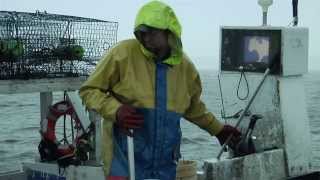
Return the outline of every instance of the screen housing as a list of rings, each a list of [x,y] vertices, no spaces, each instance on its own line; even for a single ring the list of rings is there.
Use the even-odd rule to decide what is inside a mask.
[[[221,48],[220,57],[221,67],[220,67],[222,71],[237,71],[256,72],[263,73],[273,63],[271,70],[271,73],[276,74],[280,74],[282,70],[280,65],[281,61],[280,59],[281,55],[281,30],[275,29],[241,29],[225,28],[221,28]],[[268,60],[261,61],[257,61],[245,59],[246,55],[245,44],[246,38],[253,38],[255,37],[270,41],[269,42],[267,50],[265,49],[268,53]]]

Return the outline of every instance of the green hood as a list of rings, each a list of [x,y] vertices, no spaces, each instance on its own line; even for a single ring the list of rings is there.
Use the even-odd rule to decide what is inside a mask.
[[[182,32],[181,26],[173,10],[167,5],[162,2],[158,1],[151,1],[143,6],[139,11],[136,18],[135,23],[135,27],[134,32],[139,31],[139,27],[142,25],[146,25],[152,27],[165,30],[169,30],[171,32],[168,38],[169,44],[171,48],[171,56],[163,62],[171,65],[180,64],[182,57],[182,53],[181,30]],[[145,55],[149,57],[155,56],[141,45],[142,50]]]

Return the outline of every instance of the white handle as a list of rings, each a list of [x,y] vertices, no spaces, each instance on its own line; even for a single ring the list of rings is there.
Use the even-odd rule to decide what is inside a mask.
[[[129,166],[129,170],[130,180],[135,180],[135,167],[134,152],[134,148],[133,137],[127,136],[128,153]],[[133,130],[130,130],[131,133],[133,133]]]

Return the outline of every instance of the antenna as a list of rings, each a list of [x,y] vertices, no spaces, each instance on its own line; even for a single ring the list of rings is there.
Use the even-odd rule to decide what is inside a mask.
[[[296,26],[297,26],[298,22],[298,0],[292,0],[293,12],[293,25]]]
[[[258,0],[258,4],[262,7],[263,15],[263,26],[266,26],[267,24],[267,14],[269,6],[271,6],[273,4],[273,0]]]

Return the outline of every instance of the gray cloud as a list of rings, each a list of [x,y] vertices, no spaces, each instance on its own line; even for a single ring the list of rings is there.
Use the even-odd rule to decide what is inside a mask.
[[[196,1],[192,0],[166,0],[167,3],[172,6],[179,18],[183,27],[183,32],[182,39],[184,44],[184,48],[191,58],[195,58],[195,64],[200,67],[207,66],[208,62],[210,67],[217,68],[217,61],[200,61],[198,57],[206,57],[214,59],[218,59],[219,49],[219,28],[221,25],[248,26],[256,26],[262,24],[261,10],[256,1],[245,1],[225,0],[221,1],[203,0]],[[147,0],[93,0],[89,1],[67,0],[30,0],[26,1],[16,0],[0,0],[0,10],[9,10],[33,12],[37,9],[41,11],[45,10],[49,13],[54,13],[97,18],[106,20],[119,21],[119,26],[118,39],[121,40],[132,37],[134,19],[137,11]],[[320,25],[314,19],[320,17],[320,11],[317,11],[316,7],[320,7],[320,1],[299,1],[299,15],[300,25],[309,27],[310,31],[310,40],[309,49],[310,59],[309,65],[311,69],[320,69],[320,64],[316,63],[320,57],[320,52],[317,44],[320,40],[318,33],[320,30]],[[291,0],[282,0],[280,1],[274,1],[274,3],[269,9],[269,24],[276,26],[287,26],[292,19]]]

